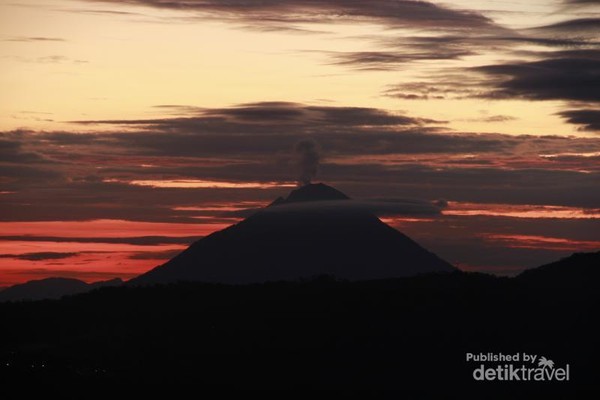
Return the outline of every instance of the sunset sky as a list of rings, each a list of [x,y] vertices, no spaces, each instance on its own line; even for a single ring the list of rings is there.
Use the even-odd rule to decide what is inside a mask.
[[[316,180],[332,185],[355,199],[365,200],[381,218],[461,269],[507,275],[580,251],[600,250],[600,6],[597,0],[451,0],[445,1],[359,0],[0,0],[0,287],[50,276],[74,277],[89,281],[118,277],[129,278],[164,262],[196,239],[227,226],[294,189],[299,174],[293,147],[306,138],[318,145],[321,161]]]

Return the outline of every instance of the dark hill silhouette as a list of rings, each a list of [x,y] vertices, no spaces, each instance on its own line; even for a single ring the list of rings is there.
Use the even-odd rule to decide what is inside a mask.
[[[163,283],[181,281],[195,281],[229,283],[245,283],[299,279],[324,274],[351,280],[381,279],[414,275],[419,273],[453,271],[455,267],[426,250],[408,237],[382,222],[373,214],[363,209],[355,208],[347,196],[332,187],[322,184],[309,184],[292,191],[286,199],[280,198],[241,222],[199,240],[170,261],[130,281],[133,284]]]
[[[242,390],[326,391],[382,393],[384,398],[467,399],[561,399],[598,398],[599,359],[597,309],[600,299],[600,282],[590,275],[589,286],[573,287],[567,279],[557,279],[574,273],[584,279],[591,270],[596,253],[575,255],[516,278],[462,272],[431,274],[392,279],[351,282],[324,277],[305,281],[231,285],[185,282],[163,285],[106,288],[54,301],[0,303],[0,377],[4,393],[19,393],[19,398],[104,398],[115,393],[168,391],[171,395],[179,389],[207,393],[229,389]],[[482,362],[465,362],[466,352],[514,354],[524,352],[553,360],[556,367],[571,365],[570,382],[474,381],[473,372]],[[549,273],[556,274],[555,285],[550,291],[539,285]],[[537,363],[518,363],[514,365],[536,367]],[[494,368],[499,363],[484,363]],[[28,391],[42,391],[34,396]]]
[[[549,287],[567,285],[577,287],[596,285],[600,282],[600,251],[592,253],[575,253],[570,256],[555,262],[524,271],[515,278],[522,284]]]
[[[34,280],[21,284],[10,287],[0,292],[0,301],[38,300],[47,299],[57,299],[67,295],[71,295],[83,293],[100,287],[115,286],[122,284],[122,280],[118,278],[106,281],[102,281],[89,284],[83,281],[75,279],[54,277],[40,280]]]

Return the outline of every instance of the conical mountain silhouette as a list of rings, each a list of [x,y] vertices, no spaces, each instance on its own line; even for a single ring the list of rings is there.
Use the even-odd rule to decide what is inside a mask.
[[[187,249],[168,262],[130,281],[134,284],[163,283],[181,281],[196,281],[230,283],[247,283],[277,280],[291,280],[325,274],[352,280],[392,278],[430,272],[455,271],[453,266],[423,248],[408,237],[382,222],[374,215],[363,209],[354,208],[346,195],[331,187],[323,184],[309,184],[295,190],[286,198],[279,198],[270,205],[237,224],[212,234],[194,243]]]

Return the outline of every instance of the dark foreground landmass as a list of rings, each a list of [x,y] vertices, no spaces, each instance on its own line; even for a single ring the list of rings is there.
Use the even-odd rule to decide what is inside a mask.
[[[51,394],[51,398],[90,398],[104,391],[115,393],[123,389],[135,389],[139,394],[160,389],[174,391],[190,385],[196,399],[208,392],[236,389],[283,389],[291,392],[319,389],[352,391],[360,389],[387,393],[396,398],[540,398],[590,398],[591,392],[598,389],[599,365],[597,316],[600,297],[597,262],[600,253],[576,256],[511,279],[455,272],[379,281],[345,282],[326,277],[302,282],[284,282],[236,286],[212,284],[184,283],[146,287],[113,287],[52,301],[10,303],[0,304],[0,377],[4,393],[16,387],[23,395],[33,390]],[[525,352],[553,359],[556,367],[570,364],[570,382],[476,382],[471,375],[479,363],[465,362],[465,353],[510,353]]]
[[[91,283],[87,283],[78,279],[66,278],[51,278],[29,281],[22,284],[15,285],[0,291],[0,302],[6,301],[31,300],[58,299],[66,295],[74,295],[91,291],[95,289],[103,287],[118,286],[124,283],[119,278]]]

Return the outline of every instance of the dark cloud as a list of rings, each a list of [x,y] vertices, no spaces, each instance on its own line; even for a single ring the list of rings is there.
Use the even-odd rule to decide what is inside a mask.
[[[531,52],[526,56],[535,60],[510,62],[480,66],[458,71],[441,71],[432,73],[430,78],[388,86],[383,92],[384,96],[409,100],[458,99],[480,98],[500,100],[520,99],[529,100],[561,100],[567,102],[569,109],[560,114],[572,123],[584,125],[583,129],[596,130],[593,123],[588,125],[585,121],[593,117],[587,110],[593,108],[600,100],[600,50],[588,46],[587,48],[553,51]],[[587,27],[593,22],[589,19],[566,22],[549,26],[558,29],[571,29]],[[433,40],[442,43],[450,38],[441,37]],[[486,122],[505,122],[505,119],[491,119]],[[582,110],[572,110],[576,107]]]
[[[209,117],[214,117],[246,122],[259,122],[263,123],[268,122],[294,122],[307,116],[307,111],[301,104],[282,102],[262,102],[254,103],[242,104],[236,107],[221,109],[217,109],[205,110],[204,114]]]
[[[390,70],[406,68],[405,63],[428,60],[456,60],[468,56],[488,53],[492,49],[498,52],[505,52],[522,59],[523,50],[519,46],[526,45],[535,45],[556,48],[594,48],[600,46],[595,40],[597,36],[594,29],[584,29],[588,21],[580,20],[560,25],[552,30],[551,26],[521,31],[507,31],[469,35],[450,33],[445,34],[416,36],[412,35],[403,35],[381,37],[377,35],[363,38],[373,42],[373,46],[382,50],[376,50],[360,52],[332,52],[326,53],[334,64],[345,66],[360,70]],[[464,83],[464,76],[455,82],[456,86]],[[471,73],[468,80],[472,79]],[[559,31],[560,26],[564,28]]]
[[[167,244],[181,244],[183,245],[190,244],[203,237],[201,236],[178,237],[162,236],[127,237],[124,238],[104,237],[66,237],[44,236],[38,236],[22,235],[20,236],[0,236],[0,241],[19,241],[42,242],[71,243],[93,243],[116,244],[128,244],[142,246],[151,246]]]
[[[80,253],[73,253],[69,252],[65,253],[57,252],[39,252],[35,253],[28,253],[15,255],[13,254],[0,254],[0,258],[11,258],[30,261],[36,261],[53,260],[69,258],[73,257],[78,255]]]
[[[447,200],[443,199],[439,199],[435,201],[434,200],[433,204],[441,209],[447,208],[449,204]]]
[[[56,220],[73,221],[100,219],[116,219],[155,222],[173,222],[192,223],[199,222],[187,213],[172,211],[174,207],[178,205],[200,202],[206,197],[210,197],[207,193],[208,189],[200,191],[190,192],[174,189],[157,190],[153,188],[103,182],[80,183],[66,182],[60,184],[44,184],[40,181],[35,188],[28,188],[26,182],[12,194],[0,196],[0,206],[4,212],[0,216],[0,221],[52,221]],[[162,192],[160,198],[153,199],[158,191]]]
[[[521,31],[511,31],[507,30],[499,32],[487,33],[476,35],[461,35],[450,33],[439,35],[407,36],[384,38],[374,37],[375,43],[387,47],[406,47],[431,52],[450,53],[470,50],[480,52],[493,46],[496,50],[503,49],[509,50],[514,44],[532,44],[550,46],[567,46],[571,47],[584,46],[590,46],[590,41],[586,39],[579,40],[575,37],[565,37],[563,33],[562,37],[551,36],[547,33],[554,33],[553,25],[542,26]],[[562,27],[564,31],[575,30],[582,30],[584,26],[589,25],[586,20],[574,20],[573,22],[567,21],[557,25],[557,30]]]
[[[29,164],[45,163],[47,160],[43,158],[40,154],[24,149],[22,138],[19,134],[2,134],[0,131],[0,163],[18,162],[18,163]]]
[[[563,2],[567,4],[580,5],[598,5],[600,1],[596,0],[562,0]]]
[[[11,140],[0,140],[0,154],[4,155],[8,155],[19,152],[21,149],[21,144],[19,141]],[[2,157],[2,160],[4,160],[4,157]]]
[[[458,99],[463,99],[477,96],[483,89],[487,83],[487,79],[469,73],[472,71],[461,71],[461,73],[443,73],[426,80],[413,80],[409,82],[389,85],[382,91],[382,95],[387,97],[412,100]],[[465,83],[465,76],[469,76],[469,80]]]
[[[600,131],[600,111],[597,109],[582,109],[578,110],[568,110],[557,113],[564,118],[570,123],[580,125],[582,130],[591,131]]]
[[[435,216],[440,214],[440,208],[435,203],[416,199],[384,199],[362,200],[349,199],[347,200],[342,200],[307,202],[300,202],[280,205],[264,209],[264,212],[274,213],[281,212],[313,210],[348,211],[367,211],[375,214],[381,217],[390,216]]]
[[[471,97],[480,97],[494,99],[562,100],[579,103],[582,109],[577,110],[571,109],[557,113],[571,123],[581,125],[583,130],[598,131],[598,113],[588,108],[600,102],[600,50],[588,49],[558,51],[543,55],[541,60],[529,62],[509,63],[476,67],[474,70],[487,76],[487,85],[493,88],[490,90],[481,88],[480,91],[471,93]],[[590,19],[552,25],[554,29],[563,29],[590,24]]]
[[[369,129],[362,127],[349,127],[345,130],[329,132],[323,127],[313,126],[310,130],[311,136],[317,138],[324,153],[332,155],[394,154],[438,153],[485,152],[508,150],[518,141],[505,137],[490,135],[479,137],[458,134],[452,135],[420,133],[410,130],[389,131],[385,130]],[[305,136],[304,129],[297,129],[281,135],[269,134],[239,135],[235,137],[219,135],[169,136],[162,134],[149,135],[119,134],[115,142],[122,146],[132,145],[132,152],[142,155],[201,157],[209,156],[230,158],[238,156],[251,157],[245,162],[232,162],[226,168],[237,169],[258,168],[252,158],[273,155],[272,161],[277,162],[279,157],[284,157],[284,150],[291,147]],[[219,166],[202,168],[202,170],[210,169],[219,170]],[[148,167],[147,172],[157,172]],[[188,170],[193,174],[194,168]],[[264,175],[259,180],[264,180]]]
[[[445,198],[449,201],[516,204],[539,204],[593,208],[600,204],[600,187],[595,183],[600,177],[600,171],[556,171],[551,164],[547,169],[526,168],[514,169],[506,169],[487,166],[432,166],[421,164],[406,164],[390,167],[372,164],[366,165],[333,165],[327,164],[322,166],[322,176],[335,176],[336,187],[356,198],[369,198],[375,193],[383,193],[391,197]]]
[[[107,125],[109,130],[103,133],[83,134],[66,132],[24,133],[20,136],[5,134],[10,140],[1,143],[9,154],[17,148],[43,151],[45,156],[68,163],[100,163],[94,174],[89,171],[82,176],[93,176],[100,172],[116,172],[126,164],[136,165],[131,170],[143,175],[181,175],[188,171],[188,177],[200,177],[207,171],[224,169],[258,172],[261,180],[268,178],[256,169],[265,166],[265,156],[271,156],[272,164],[280,167],[287,158],[286,149],[292,148],[298,141],[311,137],[317,140],[325,153],[332,156],[435,153],[511,153],[528,143],[533,143],[533,138],[490,134],[480,135],[445,133],[430,125],[436,121],[396,114],[378,109],[352,107],[320,107],[289,103],[266,102],[229,108],[204,110],[185,117],[139,120],[83,121],[88,124]],[[541,150],[558,151],[580,142],[557,138],[537,138],[535,143]],[[126,125],[135,131],[120,131],[119,127],[109,125]],[[490,116],[494,121],[507,120],[507,116]],[[113,163],[106,165],[102,162],[110,159]],[[138,164],[151,164],[143,169]],[[194,163],[181,157],[194,159]],[[136,162],[134,157],[144,157]],[[161,167],[151,166],[158,163]]]
[[[282,168],[289,158],[285,149],[292,148],[296,143],[309,135],[317,140],[324,153],[329,155],[404,154],[433,153],[456,153],[469,152],[484,153],[498,151],[509,151],[521,141],[500,135],[474,135],[431,133],[420,133],[416,130],[393,130],[350,126],[329,131],[327,125],[290,128],[273,126],[274,132],[266,133],[268,128],[262,127],[260,132],[249,134],[251,128],[245,131],[243,126],[228,134],[207,132],[170,134],[167,128],[165,132],[131,133],[115,133],[104,139],[95,139],[90,142],[90,151],[97,145],[99,150],[112,148],[121,151],[127,149],[127,154],[148,157],[173,157],[214,158],[221,157],[222,162],[199,167],[185,163],[184,168],[163,166],[159,169],[151,166],[139,169],[141,175],[170,173],[181,174],[187,171],[190,177],[201,177],[201,171],[213,170],[217,171],[224,165],[231,170],[253,170],[259,173],[256,180],[269,181],[257,169],[267,161]],[[118,165],[108,166],[95,172],[110,171],[117,171]],[[63,138],[59,143],[64,146],[68,146],[68,138]],[[284,133],[278,134],[277,129],[287,129]],[[266,156],[271,156],[271,160],[264,160]],[[110,146],[102,141],[110,141]],[[292,170],[281,172],[290,174]]]
[[[157,188],[101,181],[91,182],[75,182],[67,180],[59,183],[49,183],[39,182],[34,185],[29,184],[25,181],[9,187],[13,192],[6,194],[0,194],[0,221],[81,221],[101,219],[114,219],[153,222],[164,222],[198,224],[208,222],[220,223],[219,218],[220,210],[214,210],[210,213],[199,211],[177,210],[181,206],[201,206],[205,204],[219,204],[225,199],[230,203],[255,200],[267,203],[277,196],[277,189],[221,189],[207,188],[190,190],[173,188]],[[240,178],[234,179],[242,183],[256,178],[255,170],[231,172],[225,167],[219,172],[196,170],[203,178],[220,180],[219,176],[229,179],[237,174]],[[128,170],[127,180],[140,178],[138,171],[142,171],[146,168]],[[272,175],[277,175],[277,166],[269,164],[258,171],[275,171]],[[211,216],[211,220],[199,220],[198,216],[206,217]],[[203,233],[202,226],[198,225],[198,235]],[[96,169],[92,164],[87,168]]]
[[[473,52],[467,49],[445,49],[441,51],[430,51],[431,49],[423,50],[419,52],[412,51],[409,47],[407,51],[372,51],[328,53],[334,65],[347,66],[361,70],[395,70],[401,65],[411,62],[423,60],[451,60],[474,54]]]
[[[431,121],[372,108],[320,106],[278,102],[262,102],[228,108],[204,109],[187,106],[166,106],[184,115],[147,120],[87,121],[101,131],[93,133],[65,132],[6,132],[0,134],[0,151],[4,154],[38,154],[41,161],[36,163],[13,156],[0,163],[4,183],[0,197],[1,221],[120,219],[159,222],[198,223],[205,221],[226,222],[223,218],[238,217],[221,210],[199,210],[203,205],[249,201],[265,204],[288,192],[290,188],[204,188],[184,189],[133,185],[134,181],[189,180],[236,182],[293,182],[298,174],[289,152],[298,142],[311,138],[318,142],[327,159],[320,166],[319,177],[360,199],[374,196],[459,200],[524,204],[587,205],[598,200],[597,171],[585,156],[562,162],[557,158],[542,158],[544,154],[573,154],[600,151],[600,141],[593,139],[444,132]],[[180,209],[189,205],[196,210]],[[506,119],[491,115],[495,120]]]
[[[465,36],[452,34],[429,36],[411,36],[380,39],[374,38],[377,45],[403,53],[409,58],[411,54],[434,58],[438,55],[443,59],[445,54],[450,58],[467,54],[484,54],[492,49],[514,56],[512,61],[472,68],[454,69],[442,68],[430,71],[428,77],[388,86],[383,95],[403,99],[425,100],[442,98],[451,99],[478,98],[504,99],[521,98],[533,100],[597,100],[598,75],[600,58],[600,44],[595,26],[600,26],[598,18],[583,18],[520,31]],[[562,50],[524,51],[521,45],[538,45]],[[370,58],[364,58],[365,69],[369,67]],[[385,66],[394,67],[393,57]],[[360,64],[361,59],[348,60]]]
[[[394,114],[386,111],[377,109],[360,107],[336,107],[310,106],[306,109],[311,113],[315,113],[315,118],[313,121],[320,124],[323,123],[338,126],[383,126],[406,125],[419,125],[426,124],[445,123],[445,121],[440,121],[424,118],[416,118],[403,115]]]
[[[0,164],[0,178],[7,184],[17,181],[17,180],[22,183],[48,182],[50,180],[54,180],[62,178],[64,176],[59,172],[54,170],[50,170],[44,167],[36,167],[24,165],[12,165]]]
[[[228,1],[212,0],[175,0],[171,1],[153,0],[102,0],[106,3],[128,4],[201,13],[204,18],[212,18],[229,21],[238,21],[248,25],[257,25],[262,26],[301,23],[369,22],[378,22],[393,27],[449,28],[458,29],[479,28],[498,29],[490,19],[476,12],[453,9],[423,1],[393,0],[376,0],[367,2],[356,0],[267,0],[263,1],[245,0]]]
[[[239,28],[259,32],[282,32],[290,34],[333,34],[330,30],[323,30],[319,24],[333,25],[339,23],[375,23],[391,29],[406,28],[413,28],[440,31],[447,30],[454,32],[491,31],[507,31],[497,25],[490,19],[477,12],[449,7],[424,1],[398,0],[379,0],[366,3],[354,0],[294,0],[244,1],[226,2],[218,0],[176,1],[130,0],[125,2],[113,0],[87,0],[91,2],[99,2],[138,5],[181,11],[178,17],[171,15],[162,18],[158,15],[151,16],[127,12],[88,10],[62,10],[74,12],[97,14],[131,15],[143,17],[142,21],[152,19],[197,23],[213,20],[230,23]]]
[[[394,114],[380,109],[360,107],[311,106],[297,103],[283,102],[260,102],[258,103],[249,103],[227,108],[197,109],[196,116],[181,118],[149,119],[137,120],[85,120],[72,122],[83,124],[142,125],[159,128],[170,129],[207,130],[214,128],[221,131],[225,130],[239,129],[239,124],[257,123],[263,126],[268,126],[272,124],[306,125],[310,124],[327,125],[341,125],[345,126],[362,125],[380,126],[389,125],[420,125],[426,123],[442,122],[421,118],[417,118]],[[168,107],[181,109],[180,106],[170,106]],[[245,126],[245,131],[252,127]]]
[[[595,34],[592,38],[597,38],[597,33],[600,26],[600,18],[578,18],[580,19],[567,20],[530,29],[536,31],[546,31],[559,33],[563,34],[567,33],[585,34],[589,33],[591,35]]]
[[[600,102],[600,50],[570,50],[550,53],[542,60],[531,62],[508,63],[475,67],[473,70],[484,74],[491,78],[490,82],[495,88],[479,95],[482,97],[495,99],[518,98],[537,100],[571,100],[587,102]]]

